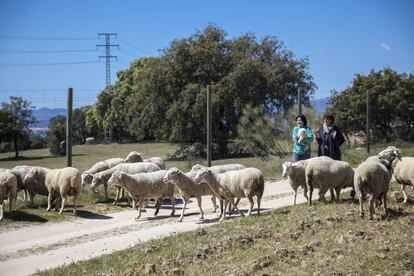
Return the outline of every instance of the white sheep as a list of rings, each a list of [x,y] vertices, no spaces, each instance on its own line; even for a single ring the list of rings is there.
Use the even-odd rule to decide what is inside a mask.
[[[347,162],[335,160],[325,157],[316,157],[308,160],[305,171],[306,183],[309,190],[309,197],[308,199],[310,207],[312,204],[312,195],[314,187],[319,189],[319,196],[322,201],[327,202],[324,196],[328,189],[334,189],[336,192],[338,202],[339,200],[341,188],[353,187],[353,182],[354,172],[351,166]],[[332,190],[331,190],[332,201],[334,198]]]
[[[137,163],[122,163],[117,165],[110,169],[97,173],[93,175],[93,179],[90,187],[92,191],[96,192],[96,188],[104,184],[105,199],[108,199],[107,186],[107,182],[114,172],[118,171],[122,171],[131,174],[132,174],[157,171],[161,169],[155,164],[144,162],[139,162]],[[121,195],[120,187],[117,191],[117,194],[115,198],[114,205],[119,199]]]
[[[255,168],[247,168],[239,170],[220,173],[216,173],[209,169],[203,168],[198,171],[194,181],[198,184],[207,183],[213,191],[217,197],[224,200],[224,210],[226,210],[227,204],[231,203],[240,214],[241,216],[245,215],[235,206],[234,198],[243,198],[247,197],[250,203],[250,207],[247,215],[250,216],[254,203],[253,196],[257,196],[258,213],[256,214],[260,215],[260,201],[264,191],[264,180],[261,171]],[[225,218],[225,213],[224,211],[220,220],[222,222]]]
[[[138,215],[136,219],[139,219],[141,215],[141,211],[146,199],[156,198],[157,200],[156,209],[154,215],[157,215],[160,207],[162,203],[162,199],[167,197],[171,200],[172,208],[171,216],[173,216],[175,212],[174,184],[169,183],[164,183],[163,178],[168,171],[162,170],[160,171],[146,173],[130,174],[123,172],[114,172],[108,182],[108,186],[118,186],[124,188],[138,205]]]
[[[391,173],[384,164],[384,162],[389,162],[384,160],[380,162],[370,159],[372,160],[365,161],[358,166],[355,172],[354,179],[354,186],[356,191],[359,196],[360,208],[360,216],[364,218],[363,201],[367,195],[370,195],[369,204],[370,208],[369,209],[370,219],[373,219],[374,209],[374,203],[378,200],[382,199],[384,206],[384,210],[386,214],[387,203],[386,200],[386,194],[389,188],[389,183],[391,179]]]
[[[392,172],[394,176],[397,181],[401,186],[403,192],[404,198],[404,203],[406,203],[408,199],[407,194],[405,190],[407,186],[414,186],[414,157],[401,157],[401,151],[397,148],[393,146],[388,146],[385,150],[381,151],[378,155],[380,158],[384,158],[390,161]]]
[[[161,170],[165,170],[166,168],[166,166],[162,158],[160,157],[150,157],[152,158],[144,159],[143,162],[155,163],[154,164],[158,165]]]
[[[141,155],[142,154],[136,151],[133,151],[129,153],[125,159],[125,162],[130,163],[143,162]]]
[[[289,161],[284,162],[282,165],[283,171],[282,173],[283,177],[288,177],[290,185],[294,191],[294,205],[296,205],[297,190],[299,186],[303,186],[302,187],[304,191],[304,196],[308,201],[307,192],[307,187],[306,182],[305,171],[307,162],[306,160],[303,160],[293,163]]]
[[[82,175],[82,186],[90,185],[92,181],[93,177],[94,174],[111,168],[121,163],[125,163],[125,159],[121,158],[112,158],[99,162],[95,164],[89,169],[85,171]]]
[[[197,173],[198,172],[191,172],[184,173],[177,168],[170,168],[162,180],[166,183],[170,183],[175,184],[178,188],[180,192],[184,202],[181,215],[178,221],[182,222],[187,204],[191,197],[196,197],[199,209],[200,209],[200,219],[204,219],[204,213],[201,204],[202,200],[202,196],[207,195],[214,195],[213,192],[206,182],[199,185],[195,183],[194,179]],[[211,198],[214,206],[216,205],[215,195]]]
[[[61,205],[60,214],[63,212],[67,196],[73,196],[74,209],[73,212],[76,216],[77,210],[76,200],[79,194],[81,186],[81,175],[78,169],[71,167],[68,167],[60,169],[55,169],[51,170],[46,173],[45,184],[48,191],[48,204],[47,211],[50,211],[51,207],[52,197],[60,196],[62,201]],[[57,209],[58,200],[57,200],[55,209]]]
[[[24,201],[26,202],[28,197],[28,193],[27,188],[23,180],[25,176],[30,170],[32,167],[33,166],[22,165],[18,165],[20,166],[16,166],[12,169],[8,170],[10,172],[16,177],[17,181],[17,189],[16,196],[22,189],[24,193]]]
[[[3,218],[3,196],[8,198],[9,208],[9,212],[13,211],[12,210],[12,204],[16,197],[17,181],[17,179],[15,175],[7,171],[1,171],[0,174],[0,222]]]
[[[36,194],[42,195],[47,197],[49,193],[47,188],[45,184],[46,176],[46,175],[50,170],[50,169],[42,167],[34,166],[27,172],[23,180],[29,195],[29,207],[33,207],[34,205],[34,198]]]

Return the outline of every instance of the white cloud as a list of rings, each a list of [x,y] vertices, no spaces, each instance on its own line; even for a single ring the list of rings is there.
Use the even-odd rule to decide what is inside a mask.
[[[385,50],[387,51],[391,50],[391,46],[383,42],[381,42],[379,46]]]

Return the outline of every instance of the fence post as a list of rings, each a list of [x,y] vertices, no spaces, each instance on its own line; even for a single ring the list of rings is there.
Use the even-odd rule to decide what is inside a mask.
[[[211,111],[212,113],[211,106],[211,86],[209,85],[207,85],[207,163],[209,168],[211,165],[211,157],[212,149],[211,151],[212,135],[212,116]]]
[[[67,166],[70,167],[72,166],[72,117],[73,97],[73,88],[69,88],[68,90],[67,105],[67,118],[66,139],[66,148]]]

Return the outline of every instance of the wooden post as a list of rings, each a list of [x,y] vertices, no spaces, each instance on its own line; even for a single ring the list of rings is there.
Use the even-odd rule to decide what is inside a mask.
[[[302,114],[301,99],[301,92],[299,88],[298,93],[298,113],[299,115]]]
[[[209,85],[207,85],[207,163],[209,168],[211,165],[211,157],[212,151],[211,147],[212,141],[212,118],[211,99],[211,86]]]
[[[72,116],[73,96],[73,88],[69,88],[68,90],[67,107],[67,118],[66,139],[66,148],[67,166],[70,167],[72,166]]]
[[[370,93],[368,89],[367,91],[367,95],[366,112],[366,140],[367,152],[369,155],[370,151]]]

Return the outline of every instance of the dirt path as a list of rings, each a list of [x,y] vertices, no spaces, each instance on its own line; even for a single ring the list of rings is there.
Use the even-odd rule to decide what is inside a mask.
[[[195,198],[187,207],[186,214],[182,223],[176,222],[181,212],[181,204],[176,209],[176,214],[173,218],[169,216],[171,210],[167,206],[161,210],[157,217],[153,217],[153,209],[149,208],[147,212],[142,215],[140,220],[136,221],[133,219],[138,215],[136,210],[130,210],[87,218],[80,218],[70,222],[50,223],[0,232],[0,275],[26,275],[38,271],[92,258],[104,254],[108,254],[148,240],[213,225],[217,223],[217,213],[212,213],[212,203],[206,196],[203,200],[203,208],[205,212],[205,220],[199,220],[198,208]],[[287,181],[265,182],[265,191],[262,202],[263,211],[293,204],[293,195],[292,190]],[[240,202],[241,209],[247,209],[248,203],[246,199]],[[306,201],[302,195],[298,195],[298,203]]]

